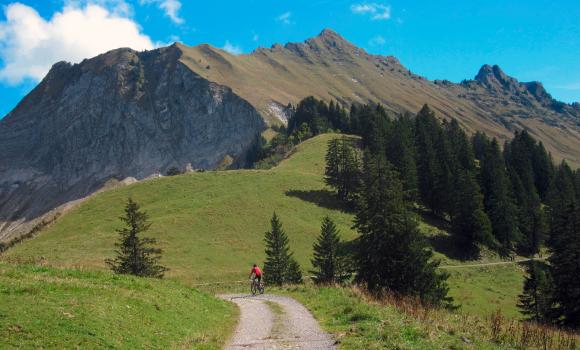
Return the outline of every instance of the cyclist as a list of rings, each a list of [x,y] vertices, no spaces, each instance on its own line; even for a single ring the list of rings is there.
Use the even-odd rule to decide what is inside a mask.
[[[257,280],[258,284],[259,285],[261,286],[262,271],[261,270],[256,264],[254,264],[250,274],[250,279],[254,279]],[[253,278],[251,277],[254,276]]]

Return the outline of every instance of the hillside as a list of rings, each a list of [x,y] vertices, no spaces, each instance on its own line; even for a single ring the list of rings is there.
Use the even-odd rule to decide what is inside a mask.
[[[313,241],[319,232],[321,220],[327,214],[333,218],[345,239],[350,240],[357,236],[351,228],[353,215],[342,211],[323,184],[324,162],[327,141],[337,135],[323,134],[300,144],[294,154],[272,170],[245,170],[195,173],[149,180],[95,195],[44,230],[36,237],[13,247],[3,254],[0,259],[18,262],[39,262],[62,267],[78,267],[105,270],[104,258],[112,256],[116,236],[114,230],[119,227],[119,217],[128,196],[136,199],[149,214],[152,222],[151,234],[160,240],[165,253],[163,263],[170,268],[168,277],[192,284],[216,281],[222,282],[245,281],[253,262],[261,263],[264,258],[263,234],[269,227],[269,220],[274,210],[279,215],[290,238],[290,244],[305,272],[309,269]],[[517,265],[451,269],[451,293],[466,311],[487,314],[500,307],[510,316],[518,316],[515,306],[517,295],[521,291],[522,271]],[[423,222],[420,227],[427,236],[447,235],[434,223]],[[437,251],[437,257],[443,259],[443,265],[457,265],[462,263],[447,256],[445,250]]]
[[[558,159],[568,159],[572,164],[580,165],[580,104],[567,105],[553,99],[539,82],[521,83],[505,74],[498,66],[483,65],[473,80],[467,80],[458,84],[443,80],[430,81],[413,73],[394,57],[370,54],[352,44],[332,30],[326,29],[317,36],[300,43],[275,44],[270,48],[259,48],[250,54],[236,56],[207,45],[192,47],[176,44],[181,52],[180,61],[197,74],[211,81],[231,87],[235,93],[248,101],[272,124],[285,118],[280,108],[290,103],[296,103],[303,98],[310,95],[326,100],[335,99],[345,104],[379,102],[394,112],[410,111],[415,114],[425,102],[432,107],[440,117],[458,119],[463,128],[471,132],[482,131],[503,141],[510,139],[515,130],[526,129],[536,138],[543,141],[549,151]]]
[[[0,241],[7,241],[33,230],[42,221],[48,221],[67,209],[69,203],[80,200],[104,187],[111,181],[135,181],[163,174],[173,167],[186,170],[244,166],[246,153],[257,136],[269,125],[283,123],[288,116],[284,107],[311,95],[327,100],[339,100],[342,104],[380,102],[393,112],[416,112],[426,102],[443,118],[455,117],[467,131],[481,130],[504,141],[516,130],[526,129],[544,144],[557,160],[566,158],[572,165],[580,165],[580,104],[569,105],[554,101],[539,82],[521,83],[507,75],[497,66],[484,65],[474,79],[455,84],[448,81],[430,81],[409,71],[396,58],[368,54],[329,29],[317,36],[302,43],[275,44],[270,48],[259,48],[250,54],[236,56],[208,45],[190,47],[179,44],[144,52],[120,48],[73,65],[66,62],[56,63],[44,79],[0,123],[0,219]]]
[[[110,273],[64,270],[35,266],[0,264],[0,348],[5,349],[62,349],[66,348],[107,349],[219,349],[234,326],[237,313],[232,305],[173,282],[114,275]]]

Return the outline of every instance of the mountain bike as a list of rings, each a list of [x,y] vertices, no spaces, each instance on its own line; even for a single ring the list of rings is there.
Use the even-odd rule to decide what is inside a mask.
[[[260,294],[264,294],[264,287],[263,283],[260,282],[259,283],[257,278],[252,278],[251,281],[251,291],[252,295]]]

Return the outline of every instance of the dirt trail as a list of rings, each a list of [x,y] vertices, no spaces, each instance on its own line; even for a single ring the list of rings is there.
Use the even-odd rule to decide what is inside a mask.
[[[333,350],[337,349],[332,338],[320,328],[317,322],[305,307],[292,298],[267,294],[258,296],[238,294],[234,295],[222,295],[221,298],[235,302],[240,309],[241,315],[235,334],[224,348],[228,350],[250,349],[254,350],[271,349],[292,349]]]
[[[452,265],[443,265],[439,267],[441,268],[454,268],[475,267],[481,267],[498,265],[502,265],[517,264],[534,260],[538,261],[542,261],[548,259],[545,257],[541,258],[533,258],[535,259],[528,258],[519,260],[515,260],[498,262],[485,263],[477,264]]]

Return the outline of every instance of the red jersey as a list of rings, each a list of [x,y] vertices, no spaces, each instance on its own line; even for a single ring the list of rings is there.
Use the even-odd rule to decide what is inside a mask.
[[[251,273],[255,274],[256,277],[261,277],[262,273],[262,272],[259,267],[253,267],[251,271]]]

